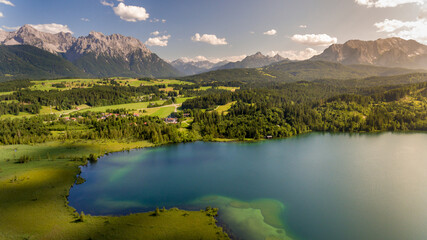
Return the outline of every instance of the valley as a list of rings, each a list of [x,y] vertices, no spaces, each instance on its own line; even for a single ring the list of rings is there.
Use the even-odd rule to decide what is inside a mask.
[[[422,39],[417,41],[391,34],[389,22],[374,24],[387,38],[341,41],[326,34],[280,35],[276,29],[258,32],[246,28],[238,37],[246,38],[247,44],[236,44],[234,39],[200,32],[181,38],[178,33],[163,27],[171,24],[157,13],[120,1],[103,1],[96,3],[111,13],[100,19],[80,18],[79,27],[84,22],[87,27],[73,33],[66,24],[28,24],[17,27],[2,26],[0,30],[0,239],[10,240],[103,239],[235,239],[332,240],[427,239],[424,224],[427,220],[425,177],[425,152],[427,125],[427,47]],[[307,49],[276,51],[270,48],[276,40],[282,47],[304,45]],[[100,22],[105,33],[87,30]],[[407,29],[418,25],[412,23],[408,26],[393,20],[392,24]],[[0,1],[1,6],[16,7],[9,1]],[[310,26],[297,24],[298,31],[303,32]],[[185,50],[190,57],[175,58]],[[9,14],[0,12],[0,21]],[[168,43],[175,51],[167,52]],[[204,52],[212,56],[195,55]],[[132,31],[125,28],[132,24]],[[148,38],[144,43],[140,36]]]

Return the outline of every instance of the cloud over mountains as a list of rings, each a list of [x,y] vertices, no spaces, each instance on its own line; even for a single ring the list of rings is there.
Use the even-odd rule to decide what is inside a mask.
[[[326,46],[337,43],[337,38],[329,36],[330,35],[324,34],[306,34],[304,35],[296,34],[291,37],[292,41],[306,45],[311,46]]]
[[[197,42],[202,42],[207,43],[213,45],[226,45],[228,44],[225,38],[219,38],[215,35],[211,34],[205,34],[201,35],[198,33],[196,33],[191,39],[192,41]]]

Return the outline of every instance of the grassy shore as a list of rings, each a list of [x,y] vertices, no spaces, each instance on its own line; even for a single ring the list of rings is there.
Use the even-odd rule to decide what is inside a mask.
[[[88,141],[70,142],[57,142],[33,145],[22,145],[0,146],[0,239],[85,239],[225,239],[229,239],[221,228],[216,226],[213,211],[187,211],[172,209],[158,212],[157,217],[153,212],[136,214],[121,217],[103,216],[91,216],[77,213],[74,209],[68,206],[67,198],[69,190],[76,181],[80,166],[86,163],[80,157],[92,154],[99,155],[105,153],[152,146],[149,142],[124,142],[106,141],[102,142]],[[24,159],[24,155],[30,159],[27,163],[16,163],[16,159]]]

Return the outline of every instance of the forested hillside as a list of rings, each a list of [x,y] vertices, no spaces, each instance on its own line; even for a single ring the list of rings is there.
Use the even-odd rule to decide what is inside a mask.
[[[79,69],[70,62],[61,57],[38,48],[26,45],[17,45],[15,46],[0,46],[0,81],[3,81],[11,79],[40,79],[47,78],[70,77],[88,77],[89,75]]]
[[[290,62],[285,61],[280,63],[270,65],[262,68],[218,70],[183,78],[182,79],[199,83],[206,84],[214,82],[236,86],[242,83],[271,82],[286,82],[307,81],[311,81],[323,79],[338,79],[342,80],[349,79],[358,79],[375,76],[389,76],[405,74],[416,72],[416,70],[411,70],[399,68],[391,68],[362,65],[354,65],[348,66],[337,63],[322,61],[312,61]]]

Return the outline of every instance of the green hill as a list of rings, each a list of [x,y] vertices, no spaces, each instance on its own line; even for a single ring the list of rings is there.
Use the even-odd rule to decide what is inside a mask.
[[[90,76],[63,58],[38,48],[26,45],[18,45],[14,46],[0,46],[0,81],[4,81],[14,79],[41,79],[48,78],[71,77],[87,77]]]

